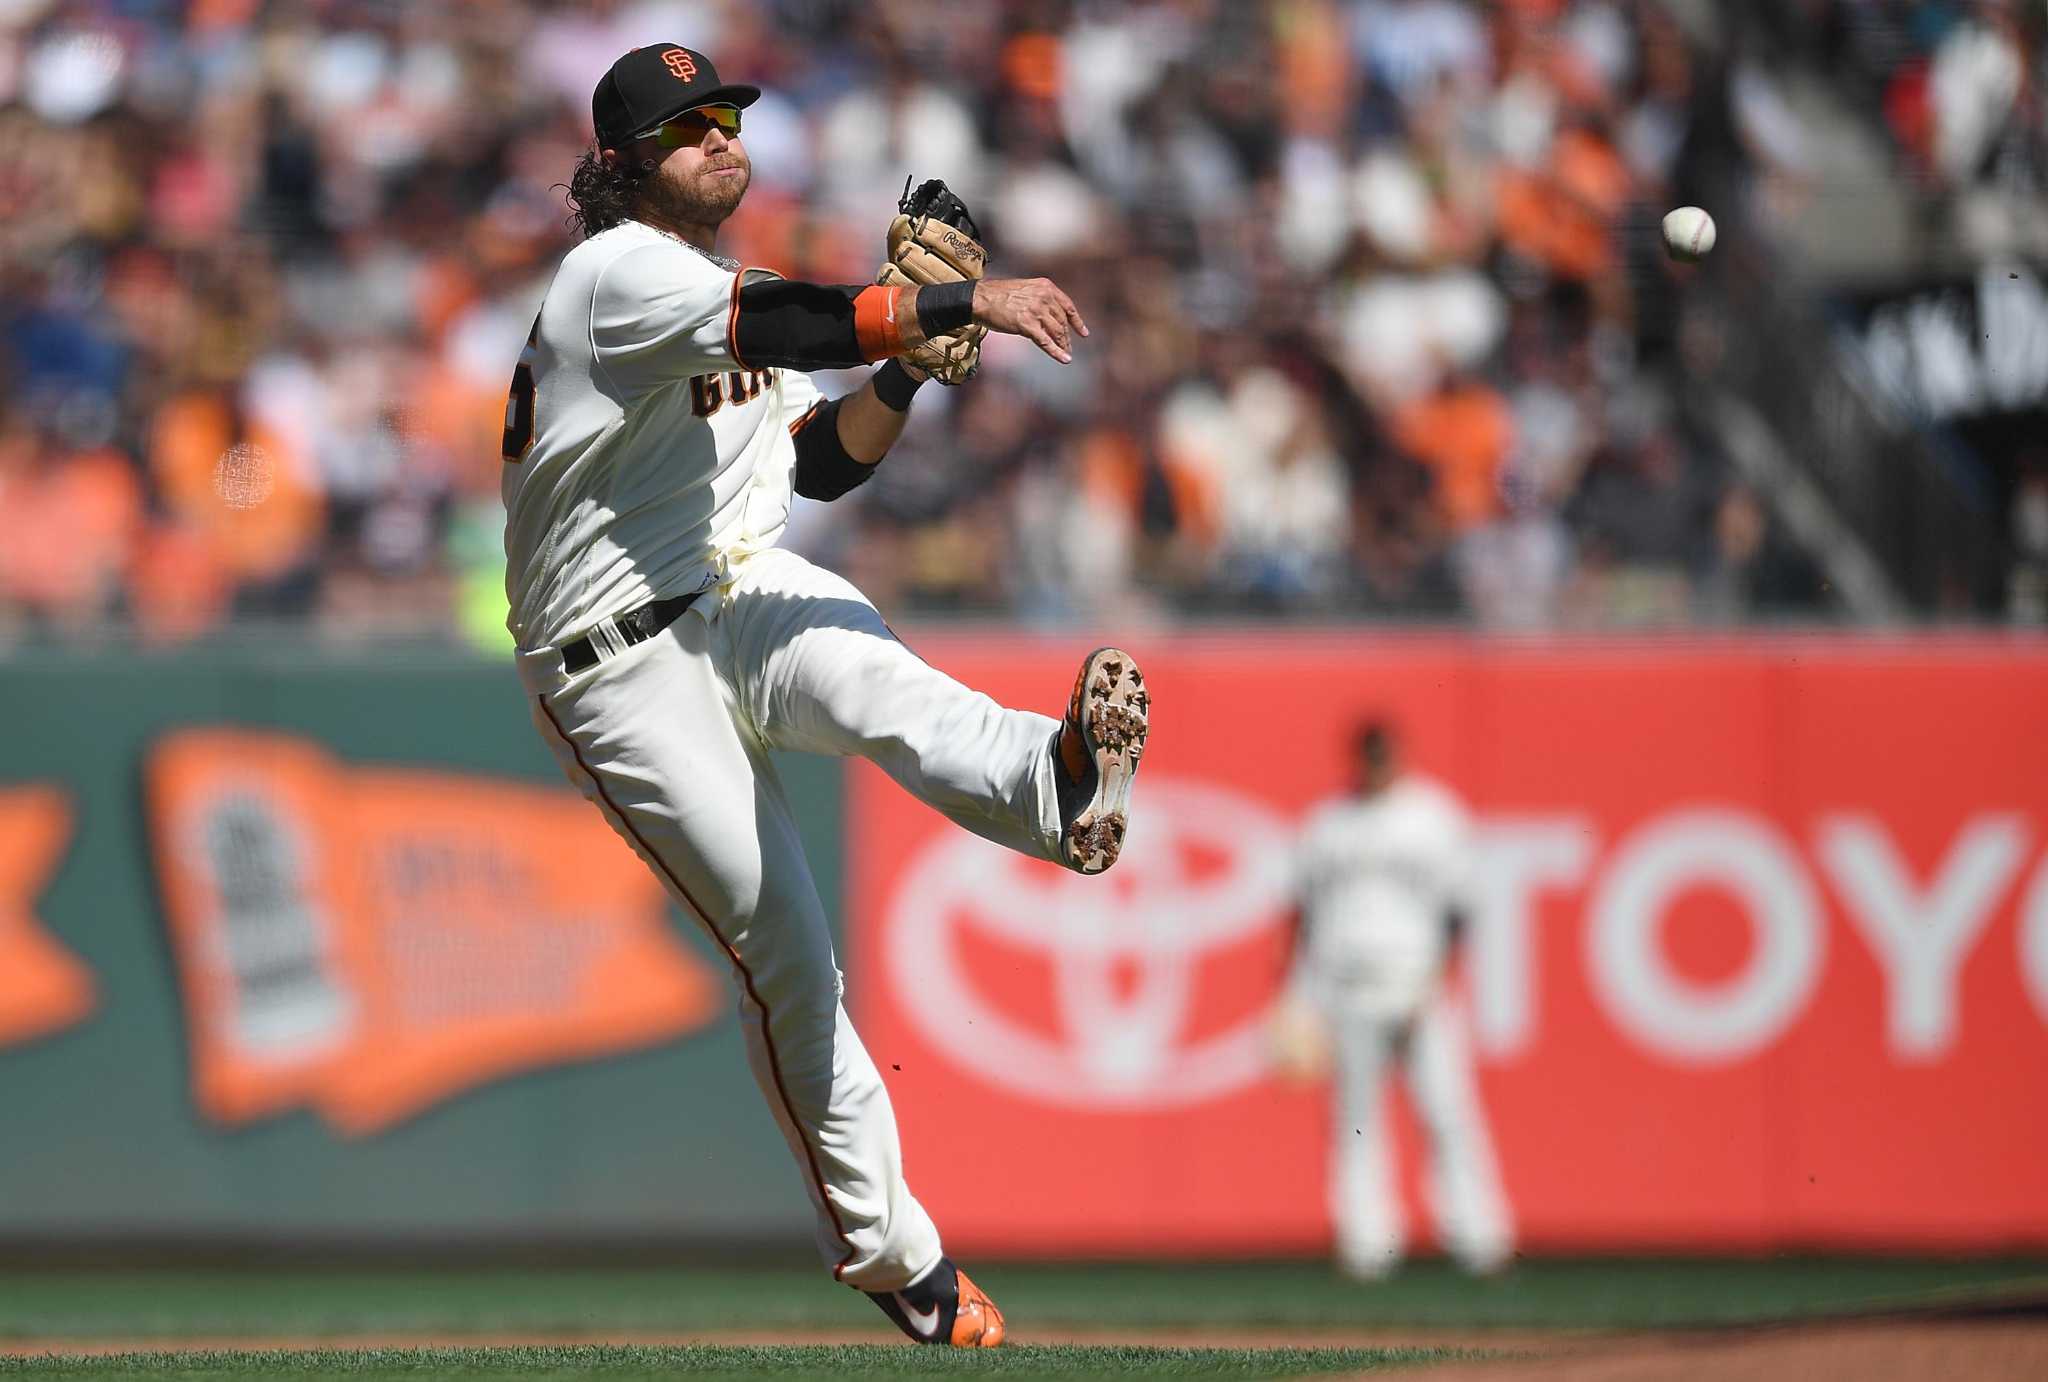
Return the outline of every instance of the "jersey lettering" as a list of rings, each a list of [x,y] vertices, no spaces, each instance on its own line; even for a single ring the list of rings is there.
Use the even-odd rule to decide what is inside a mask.
[[[761,394],[774,372],[773,370],[737,371],[726,374],[695,376],[690,380],[694,416],[708,418],[719,410],[729,398],[736,406],[750,402]]]

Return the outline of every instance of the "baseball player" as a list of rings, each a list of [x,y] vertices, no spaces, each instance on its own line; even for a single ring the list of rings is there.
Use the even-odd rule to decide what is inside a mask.
[[[966,378],[983,330],[1022,335],[1063,365],[1085,325],[1076,305],[1050,280],[983,280],[971,219],[942,189],[890,229],[883,283],[839,287],[790,281],[717,255],[715,238],[750,183],[741,119],[759,89],[722,81],[705,54],[672,43],[633,50],[612,65],[592,96],[596,144],[577,165],[569,196],[585,237],[561,262],[528,339],[508,397],[503,472],[511,627],[536,724],[568,774],[731,960],[752,1070],[797,1160],[817,1212],[818,1240],[836,1279],[867,1292],[911,1338],[928,1343],[993,1347],[1005,1331],[995,1304],[944,1256],[937,1230],[906,1184],[889,1095],[847,1016],[827,923],[770,750],[865,755],[928,804],[983,837],[1089,874],[1116,862],[1146,731],[1148,692],[1128,655],[1104,648],[1085,658],[1061,719],[1003,707],[929,666],[902,645],[857,588],[776,545],[795,493],[830,501],[865,481],[899,434],[917,388],[932,372]],[[854,394],[826,403],[805,371],[880,363]],[[921,212],[950,205],[957,226]]]
[[[1445,1246],[1469,1270],[1488,1273],[1506,1265],[1512,1250],[1512,1227],[1477,1090],[1459,1001],[1445,979],[1451,954],[1469,904],[1473,850],[1469,820],[1456,797],[1440,783],[1401,770],[1398,741],[1390,725],[1369,721],[1355,736],[1355,792],[1319,807],[1307,824],[1296,864],[1299,919],[1292,974],[1276,1032],[1283,1064],[1297,1074],[1312,1074],[1320,1063],[1319,1040],[1335,1044],[1336,1100],[1330,1201],[1340,1266],[1353,1275],[1376,1280],[1396,1267],[1404,1250],[1404,1231],[1382,1110],[1384,1075],[1398,1063],[1431,1147],[1430,1191]]]

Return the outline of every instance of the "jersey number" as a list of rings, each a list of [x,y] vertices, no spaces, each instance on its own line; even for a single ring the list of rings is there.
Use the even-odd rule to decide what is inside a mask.
[[[516,465],[524,460],[533,443],[535,434],[535,384],[532,367],[536,355],[539,320],[537,316],[513,374],[507,402],[501,450],[503,462]]]

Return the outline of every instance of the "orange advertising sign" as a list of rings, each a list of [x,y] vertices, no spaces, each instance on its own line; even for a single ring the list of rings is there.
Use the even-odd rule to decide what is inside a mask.
[[[0,789],[0,1046],[23,1042],[59,1031],[84,1019],[95,1007],[95,985],[87,969],[43,930],[34,913],[34,902],[55,871],[71,833],[71,812],[63,795],[51,787]]]
[[[187,1004],[196,1102],[215,1120],[236,1124],[307,1104],[347,1135],[373,1134],[465,1089],[521,1070],[646,1046],[709,1023],[717,1006],[714,979],[668,928],[662,889],[598,816],[569,790],[434,771],[346,766],[308,739],[236,730],[194,730],[161,740],[148,760],[148,799],[158,870]]]
[[[1985,640],[1508,644],[1378,636],[1191,639],[1134,648],[1155,692],[1154,726],[1123,861],[1099,879],[1014,857],[952,826],[865,765],[851,779],[850,994],[864,1039],[888,1076],[915,1188],[958,1252],[1285,1252],[1328,1246],[1329,1095],[1276,1079],[1268,1036],[1287,956],[1291,853],[1308,810],[1345,785],[1351,729],[1368,712],[1399,723],[1412,764],[1456,788],[1478,818],[1480,895],[1458,966],[1487,1118],[1522,1241],[1532,1250],[2039,1247],[2048,1233],[2048,646]],[[918,645],[934,663],[1013,706],[1055,702],[1072,669],[1072,647],[936,637]],[[1416,1138],[1405,1136],[1404,1218],[1428,1224]]]

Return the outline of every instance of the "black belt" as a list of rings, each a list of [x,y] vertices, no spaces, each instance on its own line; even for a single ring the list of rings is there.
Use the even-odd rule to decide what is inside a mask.
[[[590,635],[562,645],[560,649],[565,673],[577,673],[652,637],[673,623],[703,592],[696,592],[689,595],[653,601],[620,615],[598,621]]]

